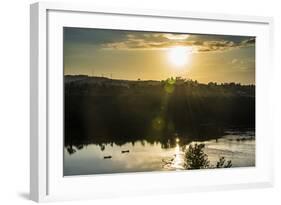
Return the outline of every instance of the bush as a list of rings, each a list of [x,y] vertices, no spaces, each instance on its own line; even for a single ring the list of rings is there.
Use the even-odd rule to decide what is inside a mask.
[[[205,146],[204,144],[195,144],[194,146],[190,145],[186,153],[185,154],[185,163],[184,165],[186,169],[199,169],[208,168],[210,162],[209,162],[207,154],[205,154],[203,150]]]
[[[208,155],[205,153],[204,152],[205,145],[203,144],[197,144],[197,143],[193,146],[194,145],[190,145],[185,153],[185,159],[184,168],[187,169],[196,169],[215,168],[229,168],[233,165],[232,164],[231,160],[230,160],[226,162],[224,157],[221,157],[217,163],[216,162],[216,166],[210,165],[210,161],[208,159]]]
[[[225,165],[225,158],[223,157],[221,157],[217,163],[216,166],[216,168],[229,168],[233,165],[232,164],[231,160],[227,161]]]

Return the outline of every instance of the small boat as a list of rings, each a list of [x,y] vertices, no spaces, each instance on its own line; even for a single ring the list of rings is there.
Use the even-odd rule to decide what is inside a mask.
[[[111,156],[104,156],[104,159],[111,159],[113,157]]]
[[[122,150],[121,153],[129,153],[129,150]]]

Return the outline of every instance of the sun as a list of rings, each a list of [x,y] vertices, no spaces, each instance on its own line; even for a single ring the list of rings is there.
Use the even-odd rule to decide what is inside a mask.
[[[171,64],[177,67],[183,67],[183,66],[188,64],[190,60],[191,51],[189,47],[180,46],[176,46],[169,49],[168,53],[168,57]]]

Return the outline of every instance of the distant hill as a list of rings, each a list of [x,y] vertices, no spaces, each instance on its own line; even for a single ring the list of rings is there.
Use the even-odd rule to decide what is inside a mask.
[[[188,79],[183,79],[179,77],[175,78],[171,78],[164,80],[160,81],[154,80],[133,80],[113,79],[102,77],[91,76],[83,75],[64,75],[64,82],[67,89],[71,89],[73,93],[79,94],[88,93],[89,95],[89,91],[98,88],[129,88],[134,89],[146,87],[153,89],[161,87],[167,90],[169,88],[173,89],[177,87],[184,87],[192,89],[192,91],[197,92],[201,95],[229,95],[242,96],[255,97],[255,85],[242,85],[238,83],[230,82],[232,83],[225,83],[219,84],[215,82],[210,82],[207,84],[197,82],[199,81]],[[189,93],[192,94],[192,92]]]
[[[114,81],[115,82],[130,83],[134,83],[138,82],[139,83],[143,82],[150,83],[160,83],[160,81],[152,80],[132,80],[116,79],[112,79],[105,77],[92,76],[82,75],[65,75],[64,77],[65,83],[73,82],[77,81],[76,82],[80,81],[81,82],[93,82],[91,83],[98,82],[110,82]]]

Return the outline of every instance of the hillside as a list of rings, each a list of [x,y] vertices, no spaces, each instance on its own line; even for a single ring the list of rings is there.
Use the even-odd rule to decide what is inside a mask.
[[[179,136],[185,140],[215,138],[221,136],[227,129],[246,129],[255,127],[255,85],[242,85],[233,83],[221,84],[213,83],[205,84],[195,81],[178,78],[174,79],[168,79],[164,81],[140,81],[117,80],[100,77],[76,76],[65,76],[65,138],[67,143],[109,143],[116,140],[120,145],[126,142],[134,142],[141,138],[145,138],[149,141],[164,141],[175,135]]]

